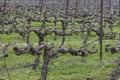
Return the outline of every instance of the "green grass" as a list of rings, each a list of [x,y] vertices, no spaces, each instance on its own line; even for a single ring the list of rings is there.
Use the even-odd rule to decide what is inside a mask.
[[[81,58],[78,56],[72,56],[68,54],[62,56],[56,59],[54,59],[50,62],[48,72],[48,80],[86,80],[88,78],[94,78],[96,80],[110,80],[105,76],[110,76],[110,75],[113,70],[115,66],[114,60],[115,61],[120,55],[120,54],[117,54],[113,55],[109,53],[103,53],[103,60],[101,63],[99,60],[99,53],[91,55],[90,54],[87,58],[86,56],[86,63],[81,63]],[[18,56],[14,55],[14,53],[10,48],[9,51],[9,56],[6,60],[8,70],[9,68],[10,70],[9,71],[11,78],[12,76],[12,80],[35,80],[39,79],[41,70],[42,62],[43,61],[42,58],[40,59],[41,63],[35,72],[32,68],[31,66],[26,68],[24,68],[24,65],[32,64],[34,60],[34,56],[32,56],[28,54],[20,56]],[[2,74],[0,74],[0,78],[7,80],[8,80],[8,77],[6,72]],[[0,70],[6,69],[4,67],[4,60],[1,60],[0,63]],[[71,45],[78,47],[79,46],[76,46],[75,42],[74,41]]]
[[[88,78],[93,78],[97,80],[110,80],[105,76],[110,76],[110,75],[113,70],[115,66],[114,60],[116,60],[120,55],[120,54],[118,54],[112,55],[108,53],[104,53],[103,57],[103,61],[101,63],[99,60],[99,54],[97,53],[98,54],[89,55],[86,59],[86,63],[81,63],[80,58],[81,57],[72,56],[68,54],[62,56],[56,59],[54,59],[50,62],[48,72],[48,80],[86,80]],[[7,67],[12,70],[9,70],[10,75],[12,78],[12,80],[37,80],[40,76],[40,74],[42,63],[39,66],[36,71],[32,70],[32,67],[30,67],[24,68],[24,65],[31,64],[33,62],[34,58],[34,57],[30,55],[18,56],[17,56],[13,54],[9,54],[10,56],[6,59]],[[5,74],[0,74],[0,78],[2,78],[6,80],[8,80],[8,78],[7,73],[3,73]],[[0,69],[3,69],[4,67],[4,60],[1,60],[0,64]],[[21,67],[22,68],[17,68],[17,67]],[[14,68],[16,69],[11,69]],[[42,58],[41,61],[42,62]],[[103,76],[105,77],[102,77]]]
[[[107,40],[103,41],[103,59],[101,63],[99,57],[99,45],[98,41],[93,43],[94,44],[95,44],[98,50],[98,52],[95,54],[90,55],[84,59],[87,61],[85,63],[81,63],[81,57],[79,56],[71,56],[70,54],[66,54],[59,57],[50,61],[48,69],[48,75],[47,80],[87,80],[87,78],[92,78],[95,80],[109,80],[108,76],[109,77],[114,69],[115,69],[115,63],[114,61],[118,59],[120,57],[120,53],[116,54],[113,55],[109,53],[105,53],[104,48],[105,45],[109,43],[115,46],[117,42],[117,41],[109,40]],[[35,56],[31,56],[30,54],[26,54],[21,56],[16,56],[13,51],[12,48],[13,47],[10,47],[8,53],[9,53],[9,57],[5,59],[9,73],[12,79],[13,80],[38,80],[40,77],[43,59],[41,55],[39,67],[35,70],[36,71],[32,70],[32,66],[26,67],[23,66],[28,65],[29,65],[33,63],[35,58]],[[83,40],[85,40],[80,37],[81,34],[77,35],[75,35],[66,37],[66,40],[64,45],[65,47],[69,47],[69,45],[72,45],[72,48],[77,48],[81,47]],[[14,42],[17,38],[17,44],[20,46],[26,45],[26,40],[22,38],[19,34],[11,33],[13,34],[7,35],[2,35],[2,40],[3,44],[7,43],[8,42]],[[57,36],[57,41],[53,40],[54,36],[54,34],[50,35],[45,37],[45,42],[51,44],[49,43],[53,43],[56,45],[55,48],[58,48],[61,43],[62,38],[59,36]],[[5,69],[4,59],[0,59],[0,79],[10,80],[7,73]],[[38,41],[37,35],[32,32],[30,36],[30,42],[34,43],[34,45],[37,45]],[[89,42],[91,42],[96,39],[98,38],[95,33],[91,33],[89,38]],[[37,28],[41,24],[37,23],[32,23],[33,26],[34,24]],[[91,49],[92,44],[87,47],[89,49]],[[113,30],[118,31],[118,27]],[[1,73],[1,70],[5,71],[6,72]],[[46,25],[54,25],[49,23]],[[2,55],[2,51],[0,51],[1,52],[0,55]],[[61,26],[59,25],[58,25],[59,27]]]

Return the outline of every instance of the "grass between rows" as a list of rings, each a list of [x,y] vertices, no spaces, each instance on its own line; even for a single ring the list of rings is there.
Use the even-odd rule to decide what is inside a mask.
[[[99,57],[99,45],[98,41],[88,46],[86,47],[91,50],[91,46],[94,44],[95,44],[98,51],[96,54],[88,55],[90,56],[86,57],[86,61],[85,63],[81,63],[81,57],[79,56],[71,56],[69,53],[61,56],[56,59],[52,59],[50,63],[49,62],[48,75],[48,80],[85,80],[88,78],[92,78],[95,80],[109,80],[109,76],[110,76],[115,67],[115,63],[114,61],[118,59],[120,57],[120,53],[116,54],[105,53],[104,48],[107,43],[112,44],[114,47],[117,43],[117,41],[111,40],[107,40],[103,41],[103,58],[102,62],[100,62]],[[30,65],[34,62],[34,58],[36,57],[29,55],[31,54],[27,54],[20,56],[16,56],[13,51],[12,48],[13,47],[10,47],[8,52],[9,54],[8,58],[5,59],[7,66],[9,72],[12,79],[13,80],[36,80],[40,78],[42,64],[43,60],[41,55],[39,67],[35,70],[36,71],[32,70],[32,66],[26,67],[24,66],[29,65]],[[1,38],[2,43],[5,44],[8,42],[10,42],[14,43],[14,42],[17,38],[17,45],[22,46],[26,45],[26,40],[22,38],[19,34],[11,33],[13,34],[7,35],[2,35]],[[66,37],[65,45],[63,46],[68,47],[70,46],[68,45],[72,45],[72,48],[77,48],[81,47],[83,40],[85,40],[80,37],[81,34],[77,35]],[[53,40],[54,34],[53,34],[46,37],[45,38],[45,42],[49,44],[52,43],[54,43],[56,47],[54,48],[58,48],[61,43],[62,38],[58,36],[56,41]],[[0,59],[0,79],[10,80],[5,69],[4,59]],[[31,33],[30,38],[30,42],[34,44],[35,45],[37,45],[38,40],[37,36],[33,33]],[[91,34],[88,40],[90,42],[98,38],[95,33],[91,33]],[[119,29],[117,28],[114,29],[117,33]],[[2,54],[2,51],[0,51],[1,52],[0,55]]]

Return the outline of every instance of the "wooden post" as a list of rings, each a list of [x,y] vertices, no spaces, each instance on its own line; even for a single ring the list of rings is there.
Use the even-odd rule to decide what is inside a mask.
[[[119,1],[119,30],[120,28],[120,0]]]
[[[66,10],[65,15],[68,16],[68,12],[69,8],[68,10],[69,4],[69,0],[67,0],[66,5]]]
[[[78,0],[76,0],[76,4],[75,7],[76,11],[75,12],[77,16],[78,12],[77,14],[78,10]]]
[[[100,61],[102,61],[102,41],[103,29],[102,30],[103,22],[103,0],[101,0],[101,14],[100,18],[101,16],[100,21],[100,32],[99,37],[100,49]]]

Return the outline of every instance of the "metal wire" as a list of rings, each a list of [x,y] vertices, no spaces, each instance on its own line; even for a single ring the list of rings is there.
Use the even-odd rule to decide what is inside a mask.
[[[99,74],[94,75],[92,76],[91,73],[87,73],[87,75],[91,75],[91,76],[88,77],[95,79],[93,78],[97,79],[98,77],[102,77],[103,80],[103,76],[105,78],[112,79],[110,78],[114,79],[118,79],[117,78],[105,75]],[[13,68],[6,69],[9,71],[13,71],[18,69],[25,68],[32,67],[33,63],[27,63],[27,64]],[[66,69],[65,67],[58,67],[50,65],[49,64],[49,68],[59,71],[60,70],[68,71],[70,69]],[[73,61],[79,63],[81,61],[78,60]],[[37,64],[41,67],[42,67],[42,63]],[[99,64],[97,61],[94,61],[93,65],[94,64],[98,63]],[[1,74],[4,74],[5,72],[3,69],[2,73],[0,73]],[[65,66],[70,66],[66,64],[70,64],[68,63],[64,63],[67,65]],[[58,60],[57,59],[57,61],[58,61]],[[60,61],[61,61],[61,60],[60,59]],[[62,61],[62,63],[63,63],[63,62]],[[86,75],[86,77],[87,77],[87,76]],[[29,78],[29,77],[28,76],[28,78]]]

